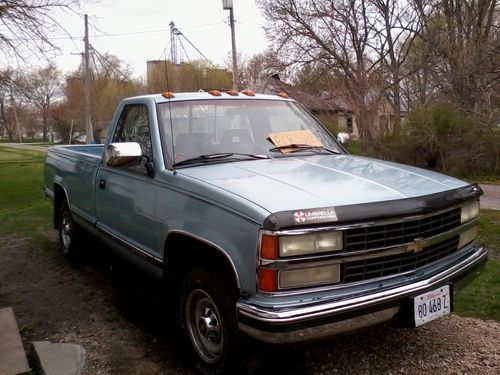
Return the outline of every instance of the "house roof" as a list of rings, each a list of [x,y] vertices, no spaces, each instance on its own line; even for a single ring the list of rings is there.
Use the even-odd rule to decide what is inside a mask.
[[[281,92],[285,92],[292,98],[296,100],[312,111],[331,111],[333,112],[346,111],[346,109],[341,107],[331,100],[326,100],[317,96],[306,93],[298,89],[293,86],[281,81],[278,74],[274,74],[260,81],[249,89],[259,93],[270,94],[276,94]]]

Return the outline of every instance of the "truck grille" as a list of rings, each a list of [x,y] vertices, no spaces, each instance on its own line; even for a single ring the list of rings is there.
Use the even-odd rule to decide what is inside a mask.
[[[420,253],[413,253],[409,252],[393,255],[363,260],[347,262],[344,267],[342,277],[342,282],[355,282],[393,275],[414,270],[439,260],[458,251],[459,235],[448,240],[443,241],[438,244],[424,248]]]
[[[458,227],[461,223],[461,209],[457,208],[451,210],[417,220],[408,221],[368,227],[349,229],[345,231],[345,244],[344,248],[347,252],[352,251],[360,251],[399,245],[411,242],[418,238],[428,238]]]

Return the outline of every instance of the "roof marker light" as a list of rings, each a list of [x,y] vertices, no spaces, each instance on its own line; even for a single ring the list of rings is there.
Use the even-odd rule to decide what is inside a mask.
[[[249,96],[255,96],[255,91],[247,90],[245,90],[241,92],[244,93],[242,94]]]
[[[286,99],[290,98],[289,97],[289,95],[287,93],[283,92],[280,92],[276,94],[276,95]]]
[[[220,96],[222,95],[220,91],[218,90],[212,90],[208,91],[208,93],[214,96]]]
[[[176,97],[175,96],[173,92],[171,92],[168,91],[163,93],[162,94],[163,97],[168,99]]]
[[[229,90],[224,92],[227,94],[233,96],[239,96],[239,95],[238,91],[234,90]]]

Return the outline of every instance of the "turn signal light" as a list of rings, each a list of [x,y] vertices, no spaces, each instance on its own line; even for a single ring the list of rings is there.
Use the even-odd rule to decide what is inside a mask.
[[[273,235],[271,235],[263,234],[261,238],[261,240],[260,257],[264,259],[278,259],[278,237]]]

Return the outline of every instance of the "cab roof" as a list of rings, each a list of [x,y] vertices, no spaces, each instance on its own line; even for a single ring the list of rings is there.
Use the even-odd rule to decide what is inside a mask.
[[[174,92],[170,93],[145,95],[141,97],[151,97],[155,102],[160,103],[177,101],[196,100],[218,100],[222,99],[239,100],[243,99],[260,100],[264,99],[269,100],[294,101],[295,100],[289,98],[286,94],[281,93],[274,95],[256,93],[249,91],[233,92],[235,91],[227,91],[209,90],[211,91],[189,92]]]

